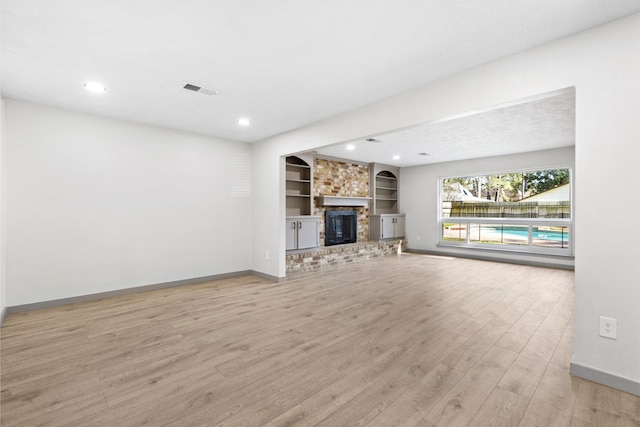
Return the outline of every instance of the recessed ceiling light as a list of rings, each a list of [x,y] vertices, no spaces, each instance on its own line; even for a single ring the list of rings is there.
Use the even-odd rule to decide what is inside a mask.
[[[347,150],[351,151],[355,150],[355,145],[351,144],[348,144],[346,147]]]
[[[373,143],[380,143],[381,141],[375,138],[369,138],[365,140],[368,142]]]
[[[429,156],[429,153],[423,152],[419,153],[418,154],[418,155],[423,156]]]
[[[393,158],[393,160],[399,160],[400,158],[400,156],[398,155],[394,155]]]
[[[241,118],[236,122],[241,126],[250,126],[251,124],[251,123],[250,119],[246,118]]]
[[[89,91],[95,93],[103,93],[107,91],[106,87],[102,84],[98,82],[88,82],[84,84],[84,87]]]

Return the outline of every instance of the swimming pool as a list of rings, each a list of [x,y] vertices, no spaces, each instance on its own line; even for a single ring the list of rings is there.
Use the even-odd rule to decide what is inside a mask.
[[[561,241],[568,242],[568,231],[546,230],[540,230],[536,227],[533,227],[532,232],[532,238],[535,239],[553,241]],[[528,238],[529,233],[528,228],[502,227],[488,227],[482,226],[482,231],[491,231],[502,235],[506,237],[521,238]]]
[[[541,225],[531,225],[531,242],[529,235],[530,226],[522,224],[470,223],[444,223],[442,231],[442,242],[466,245],[482,245],[483,247],[504,245],[513,249],[528,251],[527,246],[533,251],[551,249],[560,249],[564,251],[570,249],[570,227]]]

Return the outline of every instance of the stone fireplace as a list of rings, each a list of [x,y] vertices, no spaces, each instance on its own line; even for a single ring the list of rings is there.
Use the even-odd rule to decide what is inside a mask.
[[[326,241],[326,212],[333,209],[344,210],[350,210],[357,213],[357,242],[365,242],[369,240],[369,206],[356,206],[336,205],[329,207],[317,202],[319,197],[324,196],[353,197],[369,197],[369,166],[364,164],[357,164],[343,161],[315,157],[314,162],[313,184],[314,206],[313,215],[321,217],[320,230],[320,242],[323,247]]]
[[[362,259],[397,254],[404,246],[404,242],[400,240],[369,241],[370,168],[368,164],[357,163],[330,158],[313,157],[313,180],[312,191],[313,201],[312,216],[319,218],[319,247],[300,251],[289,251],[286,256],[287,272],[311,271],[330,265],[350,263]]]

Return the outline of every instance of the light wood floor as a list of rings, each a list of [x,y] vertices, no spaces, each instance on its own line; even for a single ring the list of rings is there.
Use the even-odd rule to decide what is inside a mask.
[[[640,398],[569,376],[568,370],[572,352],[573,272],[459,259],[446,259],[405,253],[298,275],[280,285],[250,276],[8,316],[1,332],[2,425],[93,426],[312,426],[600,426],[640,426]]]

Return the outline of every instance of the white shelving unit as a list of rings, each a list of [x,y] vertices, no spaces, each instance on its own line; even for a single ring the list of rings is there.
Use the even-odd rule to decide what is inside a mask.
[[[370,215],[369,228],[370,240],[379,240],[394,239],[404,237],[405,233],[405,215],[399,213],[399,168],[393,166],[373,163],[370,167],[370,193],[372,196],[370,207]]]
[[[370,206],[370,213],[374,215],[383,214],[398,214],[399,186],[399,168],[394,166],[372,163],[370,166],[370,194],[372,198]]]
[[[285,160],[286,176],[285,180],[286,198],[286,250],[293,250],[310,248],[319,246],[319,231],[320,217],[310,216],[313,211],[313,158],[309,156],[288,156]]]
[[[374,193],[375,213],[379,214],[388,213],[397,213],[398,207],[398,186],[397,177],[388,171],[381,171],[376,175]]]
[[[287,216],[291,216],[310,215],[312,211],[312,169],[311,165],[299,157],[295,156],[290,156],[286,158],[286,212]]]

